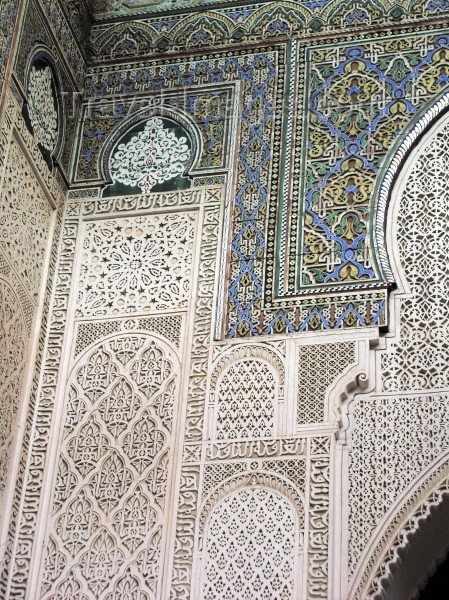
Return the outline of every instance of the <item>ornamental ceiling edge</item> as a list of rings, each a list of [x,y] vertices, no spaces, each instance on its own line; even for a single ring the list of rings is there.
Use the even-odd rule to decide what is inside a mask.
[[[246,0],[243,7],[241,2],[237,0],[136,0],[86,0],[90,10],[96,21],[138,18],[153,16],[165,16],[174,14],[194,12],[207,7],[207,9],[228,8],[237,7],[241,9],[250,6],[268,4],[273,0]],[[314,4],[325,4],[327,0],[317,0]]]

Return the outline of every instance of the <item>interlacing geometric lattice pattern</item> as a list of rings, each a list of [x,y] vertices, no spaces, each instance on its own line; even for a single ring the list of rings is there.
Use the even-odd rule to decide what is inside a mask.
[[[277,179],[270,180],[270,148],[274,127],[275,106],[283,100],[280,90],[276,91],[277,76],[282,80],[283,63],[285,59],[283,53],[267,50],[267,52],[222,58],[216,61],[192,60],[185,64],[163,65],[152,64],[143,70],[133,70],[132,82],[126,83],[127,94],[138,89],[143,92],[173,89],[194,86],[203,86],[208,83],[241,82],[241,97],[244,108],[241,115],[239,164],[235,174],[237,190],[235,196],[235,207],[241,221],[238,234],[232,244],[232,266],[230,270],[231,285],[229,291],[234,312],[228,326],[231,338],[235,336],[238,327],[243,335],[249,332],[256,333],[254,323],[259,320],[264,262],[260,260],[262,239],[261,228],[263,221],[259,213],[264,212],[270,184],[277,188]],[[83,180],[88,172],[91,179],[96,177],[98,153],[104,143],[106,120],[102,120],[101,127],[93,114],[89,121],[89,130],[99,134],[90,136],[84,132],[82,153],[78,162],[78,179]],[[121,90],[130,73],[110,76],[93,74],[88,81],[89,94],[97,99],[110,94],[113,76],[115,91]],[[117,114],[105,114],[111,127],[117,126]],[[242,260],[247,266],[240,272]],[[121,110],[127,111],[124,103]],[[191,104],[196,105],[194,97]],[[218,142],[223,143],[218,135]]]
[[[400,200],[396,232],[401,261],[411,295],[401,299],[400,335],[380,357],[382,373],[380,396],[364,398],[356,403],[353,414],[355,425],[353,436],[350,472],[350,567],[353,571],[373,529],[399,495],[427,465],[449,446],[449,432],[447,426],[449,419],[449,375],[447,353],[449,334],[449,310],[447,300],[449,285],[449,272],[447,260],[449,249],[449,173],[447,167],[449,160],[449,124],[433,136],[413,164]],[[430,393],[434,388],[442,391]]]
[[[157,593],[159,581],[159,567],[169,471],[173,416],[177,395],[178,378],[174,356],[151,336],[130,334],[111,338],[91,349],[75,368],[67,386],[64,429],[54,496],[52,523],[47,546],[42,591],[42,598],[69,599],[74,590],[81,591],[89,598],[116,599],[129,597],[152,600]]]
[[[40,289],[42,268],[44,263],[48,241],[52,208],[34,172],[26,158],[18,142],[13,138],[9,146],[9,152],[2,184],[0,200],[0,243],[6,258],[12,267],[23,282],[31,298],[35,300]]]
[[[299,355],[298,394],[297,417],[298,425],[323,422],[325,418],[325,396],[328,388],[350,365],[354,364],[356,359],[355,345],[352,341],[347,343],[299,346]]]
[[[175,299],[167,311],[142,315],[129,313],[126,308],[111,318],[76,320],[70,308],[70,297],[77,300],[78,274],[86,231],[85,222],[102,224],[108,215],[119,225],[140,212],[146,225],[164,217],[160,210],[179,207],[179,212],[167,214],[185,222],[185,205],[192,205],[193,218],[202,216],[200,231],[202,260],[198,270],[198,284],[201,292],[195,305],[195,318],[189,343],[193,356],[191,363],[183,361],[186,372],[190,372],[188,413],[183,424],[187,439],[201,439],[203,418],[201,414],[205,401],[218,234],[221,188],[208,191],[133,196],[126,200],[110,198],[99,203],[78,199],[69,204],[59,253],[59,269],[50,319],[50,336],[44,359],[47,385],[38,398],[36,412],[39,429],[32,437],[30,455],[41,452],[42,461],[25,475],[24,494],[34,496],[24,501],[17,536],[24,540],[13,559],[22,569],[14,571],[14,583],[6,582],[19,595],[25,592],[32,567],[28,552],[32,552],[34,531],[41,526],[43,539],[37,557],[44,580],[33,593],[48,598],[93,598],[93,589],[109,584],[100,594],[101,599],[120,600],[130,594],[132,599],[147,600],[158,594],[159,548],[167,542],[168,531],[173,534],[174,516],[167,525],[167,537],[160,527],[162,518],[168,521],[173,496],[169,496],[173,481],[166,486],[167,470],[173,474],[165,449],[180,457],[173,439],[160,438],[159,433],[166,434],[170,406],[156,406],[166,384],[169,388],[171,375],[149,356],[147,373],[133,368],[133,352],[142,357],[145,349],[132,347],[143,339],[159,348],[171,364],[178,384],[178,359],[159,338],[165,332],[184,345],[183,324],[188,307],[184,290],[180,291],[179,308]],[[181,475],[176,535],[173,569],[168,578],[172,577],[175,597],[180,598],[189,591],[193,541],[198,485],[192,485],[192,466],[187,464],[185,480]],[[60,375],[66,389],[57,392],[55,384],[61,363],[63,342],[67,327],[76,335],[80,330],[81,342],[78,346],[73,336],[69,352],[78,349],[78,357]],[[48,519],[39,522],[37,507],[42,486],[52,487],[48,497]],[[150,510],[156,510],[157,523],[146,528],[141,521],[133,522],[133,515],[146,515],[150,524],[155,519]],[[45,475],[45,454],[56,459],[49,482]],[[141,462],[154,457],[154,466],[143,469],[141,482],[135,473]],[[150,415],[158,426],[158,431],[152,430],[143,407],[144,399],[153,410]],[[60,407],[59,413],[67,422],[52,428],[55,405]],[[163,390],[151,396],[146,390],[151,381]],[[115,567],[101,557],[104,548],[114,557]],[[190,264],[189,248],[188,244],[182,248],[182,260]],[[130,542],[146,535],[142,545],[133,550]],[[87,554],[95,543],[99,558]],[[153,446],[159,447],[161,441],[164,447],[153,457]],[[85,545],[74,556],[73,549],[80,543]],[[75,510],[77,516],[71,524],[67,520]],[[171,232],[176,229],[176,220],[170,219]],[[163,585],[171,585],[164,570]],[[103,562],[107,567],[107,577],[101,572]],[[181,398],[176,398],[176,410],[181,407]],[[83,367],[90,368],[91,376],[87,377]],[[108,366],[104,353],[112,356]],[[77,520],[85,525],[76,530]],[[79,510],[75,501],[84,504]]]
[[[449,37],[442,35],[426,34],[415,38],[400,36],[336,45],[325,40],[320,47],[299,44],[295,50],[290,48],[292,61],[300,63],[297,83],[286,89],[281,86],[287,80],[293,80],[293,70],[284,75],[286,52],[264,51],[245,56],[211,55],[204,58],[161,65],[150,62],[131,68],[96,66],[87,81],[90,93],[97,99],[107,100],[119,90],[124,94],[180,91],[185,88],[240,81],[243,97],[242,126],[235,141],[238,159],[233,207],[226,332],[229,337],[346,327],[365,327],[385,324],[385,286],[377,286],[382,278],[373,255],[375,247],[370,220],[373,210],[374,186],[388,151],[417,111],[447,84]],[[117,119],[111,102],[106,114],[90,115],[86,119],[78,166],[78,181],[99,177],[98,158],[109,132],[117,131]],[[290,101],[305,107],[305,119],[296,119],[296,145],[290,161],[294,163],[291,195],[279,187],[279,178],[269,174],[279,162],[280,135],[283,125],[292,136],[293,113],[278,110],[281,104]],[[303,298],[289,304],[277,299],[284,289],[292,296],[309,287],[329,289],[326,301]],[[277,211],[281,209],[283,197],[292,199],[283,212],[283,226],[277,230]],[[365,297],[353,287],[368,284],[376,285]],[[120,114],[128,114],[130,98],[120,106]],[[354,295],[339,295],[333,286],[342,291],[352,288]],[[278,117],[282,111],[286,118],[283,124]],[[306,147],[297,142],[304,137]],[[289,163],[287,142],[285,155]]]
[[[218,108],[211,119],[195,116],[204,144],[196,183],[226,180],[235,146],[234,190],[228,189],[232,231],[225,231],[223,249],[231,260],[220,274],[227,279],[228,303],[222,332],[232,337],[383,324],[383,296],[374,292],[349,296],[349,287],[377,279],[370,238],[373,187],[387,152],[413,115],[449,82],[449,39],[430,31],[407,34],[411,20],[434,12],[442,22],[449,14],[447,0],[255,2],[212,14],[181,13],[158,19],[96,24],[97,50],[90,82],[103,114],[80,120],[79,203],[72,203],[62,240],[37,404],[30,411],[30,450],[22,472],[25,492],[19,496],[20,522],[9,546],[16,555],[8,578],[11,596],[39,595],[40,590],[24,590],[39,559],[44,527],[37,516],[46,514],[47,484],[56,481],[46,545],[45,587],[41,590],[45,600],[152,600],[167,595],[172,578],[172,598],[188,600],[195,547],[195,534],[206,487],[212,493],[228,477],[246,475],[257,466],[296,483],[306,498],[307,564],[306,598],[328,598],[329,573],[337,571],[328,562],[333,437],[324,434],[321,440],[304,433],[303,450],[297,440],[254,438],[282,435],[286,415],[301,425],[320,422],[327,416],[324,401],[332,382],[356,361],[354,344],[332,344],[292,350],[293,340],[279,361],[295,376],[287,382],[291,408],[297,391],[300,395],[296,415],[284,405],[283,378],[262,361],[244,358],[222,373],[210,395],[210,373],[227,344],[213,344],[215,252],[222,217],[200,206],[201,228],[192,216],[144,215],[153,200],[141,197],[148,205],[124,198],[115,207],[98,198],[103,212],[92,209],[92,222],[83,226],[85,246],[79,248],[76,214],[84,194],[101,195],[101,189],[81,190],[94,182],[101,187],[102,172],[96,173],[108,135],[128,114],[137,93],[139,103],[168,90],[170,107],[193,116],[187,104],[216,93],[242,104],[242,115],[233,131]],[[354,403],[351,448],[351,570],[371,532],[406,484],[448,445],[447,290],[447,194],[432,150],[428,181],[409,189],[410,205],[400,217],[402,252],[413,297],[402,299],[401,338],[378,358],[384,373],[374,393]],[[294,509],[287,498],[261,482],[219,499],[209,514],[205,563],[208,576],[199,592],[214,598],[298,598],[298,526]],[[31,56],[34,44],[62,45],[66,58],[55,62],[82,71],[84,66],[58,9],[60,0],[41,0],[40,8],[31,1],[16,69]],[[40,231],[22,237],[17,245],[25,259],[8,258],[34,298],[40,289]],[[173,422],[179,384],[176,358],[159,339],[185,340],[183,388],[186,391],[184,423]],[[272,296],[296,293],[301,286],[336,286],[330,301],[318,294],[310,300],[277,301]],[[64,408],[56,391],[66,373],[63,340],[72,334],[78,358],[69,374]],[[110,0],[111,10],[152,4],[157,9],[188,5],[186,1]],[[209,397],[214,403],[218,440],[205,444],[204,408]],[[176,484],[170,478],[169,449],[175,448],[175,430],[185,442]],[[152,52],[178,53],[181,48],[214,48],[171,59],[148,60],[145,34]],[[49,128],[34,126],[42,145],[52,146],[54,114],[44,115]],[[10,170],[6,186],[21,198],[19,166]],[[168,489],[179,494],[172,499],[178,514],[169,525],[175,539],[168,540]],[[398,32],[378,35],[389,11]],[[190,304],[190,281],[196,264],[199,294]],[[341,45],[326,38],[335,26],[344,28]],[[81,280],[74,323],[70,292]],[[314,31],[314,40],[297,41],[295,31]],[[377,30],[362,40],[360,30],[372,24]],[[147,192],[156,179],[136,179]],[[52,453],[59,437],[58,460],[53,470]],[[12,18],[2,10],[1,32]],[[5,330],[16,326],[14,320],[3,316]],[[170,547],[162,572],[159,554]],[[197,228],[203,240],[193,252]],[[285,216],[285,232],[278,218],[278,207]],[[56,417],[64,413],[65,423],[60,431]],[[438,244],[431,233],[438,219]],[[0,52],[0,76],[7,52]],[[45,33],[44,12],[51,28]]]
[[[216,394],[217,410],[216,417],[217,439],[231,439],[259,437],[270,437],[274,435],[274,409],[278,400],[278,390],[277,375],[268,363],[254,359],[246,359],[233,364],[226,370],[220,379]]]
[[[17,416],[20,406],[29,342],[29,334],[42,281],[42,274],[50,230],[52,208],[32,168],[15,137],[10,138],[8,144],[5,139],[9,131],[2,138],[0,161],[5,161],[2,165],[0,187],[0,273],[4,274],[6,279],[0,279],[0,493],[4,490],[7,477],[10,453],[17,436]]]
[[[11,446],[16,436],[16,416],[18,411],[26,361],[26,352],[28,339],[27,330],[20,308],[20,302],[12,287],[4,280],[0,278],[0,493],[4,491],[8,472],[8,464]]]
[[[354,417],[357,427],[353,435],[353,448],[351,456],[350,483],[350,530],[351,538],[349,558],[352,572],[356,568],[359,556],[366,547],[370,534],[402,491],[407,488],[432,460],[449,447],[449,394],[434,394],[424,395],[372,397],[359,401],[354,411]]]
[[[258,487],[250,487],[238,491],[224,498],[215,508],[210,518],[206,541],[206,562],[202,598],[206,600],[293,600],[294,584],[293,578],[297,576],[298,534],[294,507],[285,497],[275,491]]]
[[[118,219],[88,223],[84,240],[77,316],[93,316],[144,311],[175,307],[185,307],[188,300],[192,261],[192,252],[195,229],[195,213],[185,212],[181,214],[172,215],[168,214]]]
[[[206,495],[216,486],[221,482],[243,472],[252,470],[256,464],[254,460],[250,460],[235,462],[227,461],[217,462],[205,465],[203,475],[202,494]],[[295,486],[303,492],[305,491],[305,485],[306,467],[304,458],[289,459],[259,460],[259,468],[265,471],[273,472],[294,483]]]
[[[398,234],[397,239],[403,269],[412,294],[411,297],[401,299],[401,334],[399,340],[393,342],[390,353],[382,355],[382,391],[393,392],[449,388],[448,350],[449,344],[449,306],[448,302],[449,276],[447,261],[447,254],[449,250],[449,194],[447,190],[449,179],[446,171],[449,157],[449,126],[438,133],[420,154],[409,177],[401,201],[397,228]]]

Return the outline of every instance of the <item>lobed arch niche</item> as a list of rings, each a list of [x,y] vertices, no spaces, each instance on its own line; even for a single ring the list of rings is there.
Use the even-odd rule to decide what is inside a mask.
[[[102,193],[103,197],[152,193],[187,189],[191,187],[190,175],[193,173],[202,151],[202,139],[197,127],[188,116],[167,108],[150,106],[124,120],[122,124],[113,130],[104,146],[100,158],[101,177],[105,183]]]
[[[22,115],[28,129],[33,136],[49,169],[53,170],[53,163],[59,161],[63,150],[65,130],[66,111],[64,105],[62,92],[63,87],[57,59],[46,46],[37,46],[28,59],[25,84],[25,91],[26,99],[23,105]]]
[[[381,599],[402,600],[417,598],[428,577],[449,552],[449,429],[449,363],[447,356],[449,333],[449,266],[447,260],[449,249],[449,93],[445,92],[420,116],[395,150],[380,185],[376,234],[384,270],[398,289],[391,295],[392,331],[386,338],[386,348],[373,354],[377,376],[373,391],[356,397],[349,410],[354,428],[352,432],[351,465],[349,469],[349,528],[354,540],[368,530],[352,559],[354,567],[347,597],[351,600]],[[371,489],[382,489],[382,498],[372,510],[364,481],[370,481]],[[384,516],[366,520],[366,515],[383,509]],[[366,458],[374,450],[380,458],[366,462]],[[366,472],[358,477],[356,465],[362,465]],[[356,514],[362,505],[365,513],[360,519]],[[350,561],[356,545],[350,543]]]

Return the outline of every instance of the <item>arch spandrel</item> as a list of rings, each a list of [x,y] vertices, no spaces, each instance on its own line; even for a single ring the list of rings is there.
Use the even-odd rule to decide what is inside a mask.
[[[438,507],[446,493],[434,493],[432,486],[438,477],[444,489],[447,476],[448,414],[447,322],[447,297],[449,286],[447,266],[449,196],[448,192],[449,122],[447,115],[447,93],[434,106],[417,121],[416,128],[405,137],[390,165],[384,181],[385,198],[392,198],[388,210],[386,239],[392,256],[392,275],[399,285],[391,300],[393,314],[392,333],[385,339],[385,348],[371,352],[373,391],[357,395],[350,406],[350,419],[352,423],[349,476],[349,532],[350,598],[379,598],[394,592],[399,600],[404,592],[394,587],[403,575],[400,565],[406,565],[416,551],[413,539],[419,540],[421,523],[423,540],[426,534],[424,524],[432,507]],[[432,557],[432,549],[428,548],[426,557],[422,559],[423,576],[431,561],[442,557]],[[372,489],[383,491],[376,501],[372,495]]]

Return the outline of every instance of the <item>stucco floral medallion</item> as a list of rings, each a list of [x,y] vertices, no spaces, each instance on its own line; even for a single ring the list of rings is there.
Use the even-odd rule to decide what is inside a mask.
[[[186,137],[180,136],[167,125],[162,118],[154,117],[147,121],[143,130],[132,137],[127,143],[123,143],[118,146],[118,151],[112,156],[110,168],[112,178],[115,182],[134,187],[140,187],[143,193],[149,193],[155,185],[163,183],[183,174],[190,160],[190,150]]]
[[[50,152],[54,150],[57,141],[58,133],[58,114],[55,99],[53,74],[51,69],[48,65],[41,68],[33,66],[30,71],[28,90],[28,113],[35,138],[38,143],[46,150]]]

